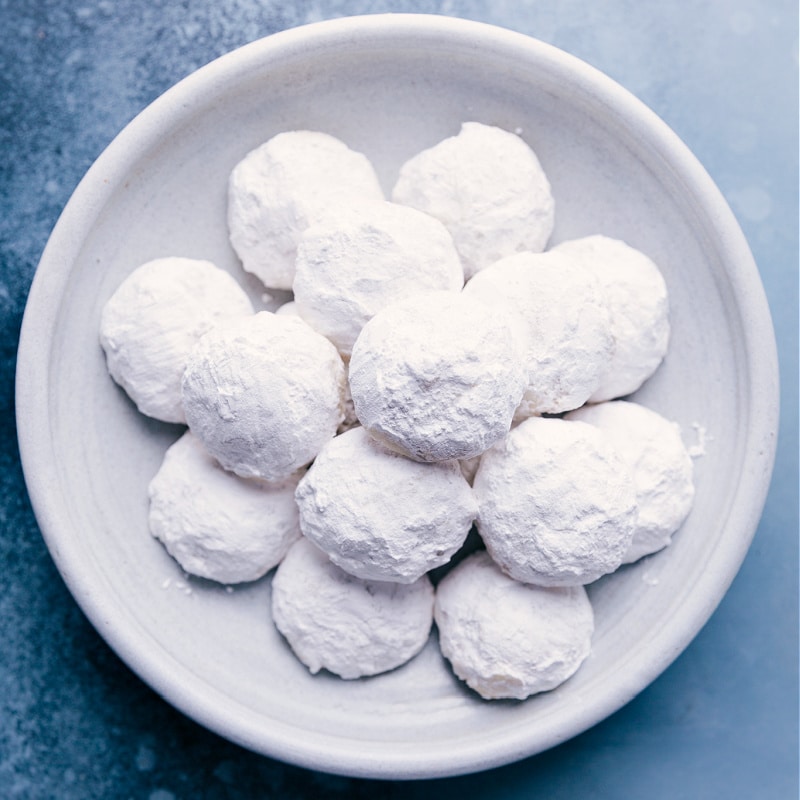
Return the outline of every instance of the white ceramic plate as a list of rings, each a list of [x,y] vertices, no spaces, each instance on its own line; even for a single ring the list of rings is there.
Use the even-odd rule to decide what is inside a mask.
[[[762,509],[772,464],[777,417],[777,368],[771,323],[755,265],[729,209],[703,169],[669,129],[629,93],[577,59],[527,37],[479,24],[438,17],[396,15],[343,19],[284,32],[244,47],[193,74],[153,103],[116,138],[79,185],[52,234],[34,280],[20,340],[17,387],[19,438],[28,487],[47,545],[72,593],[101,634],[130,666],[170,702],[209,728],[258,752],[313,768],[359,776],[414,777],[453,775],[506,763],[563,742],[616,710],[647,685],[681,652],[715,609],[744,557]],[[693,512],[672,547],[589,587],[597,620],[593,653],[575,677],[554,691],[520,702],[484,702],[458,682],[441,660],[435,640],[410,664],[384,676],[348,682],[326,675],[311,676],[294,657],[269,620],[269,579],[234,591],[185,577],[147,530],[147,484],[180,429],[143,418],[108,377],[97,336],[100,308],[126,275],[147,259],[173,254],[214,260],[260,293],[254,281],[245,278],[228,242],[225,224],[226,179],[243,154],[279,131],[303,128],[329,132],[371,157],[388,192],[404,159],[456,131],[463,120],[477,120],[518,132],[535,148],[554,187],[557,221],[553,241],[599,232],[626,240],[659,262],[671,292],[673,336],[668,359],[637,399],[680,423],[689,446],[705,431],[707,452],[696,460],[697,497]]]

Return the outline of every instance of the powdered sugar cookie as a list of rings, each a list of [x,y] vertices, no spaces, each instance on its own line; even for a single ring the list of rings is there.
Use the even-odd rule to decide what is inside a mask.
[[[471,488],[462,474],[458,462],[421,463],[392,452],[373,439],[363,427],[357,427],[339,435],[324,447],[298,486],[296,493],[302,532],[331,557],[332,561],[346,571],[362,579],[411,583],[430,570],[447,562],[463,543],[476,516],[477,506]]]
[[[244,477],[281,480],[311,461],[335,433],[344,416],[344,366],[334,346],[295,316],[261,312],[236,323],[218,327],[202,338],[192,351],[182,382],[182,396],[187,422],[206,448],[224,467]]]
[[[476,457],[507,433],[528,380],[520,346],[506,320],[475,298],[462,293],[434,292],[410,296],[383,309],[365,326],[357,340],[350,363],[350,385],[357,416],[370,433],[392,449],[419,461],[438,461]]]
[[[488,304],[498,314],[508,317],[513,310],[524,323],[521,335],[525,350],[524,357],[528,372],[527,388],[517,412],[517,418],[546,413],[561,413],[581,406],[596,390],[602,376],[607,372],[614,350],[607,305],[598,281],[589,271],[565,256],[549,251],[543,254],[523,253],[502,259],[474,276],[466,285],[463,292]]]
[[[498,259],[520,251],[543,251],[554,225],[554,203],[549,183],[536,155],[520,137],[499,128],[475,122],[465,122],[457,136],[450,137],[412,157],[402,167],[392,193],[393,201],[417,208],[442,221],[451,233],[463,262],[465,274],[468,278]]]
[[[291,549],[277,571],[272,583],[272,615],[277,628],[285,637],[299,659],[314,673],[324,668],[346,679],[375,675],[398,667],[416,655],[427,642],[432,623],[434,592],[427,575],[407,585],[362,580],[347,573],[331,562],[327,556],[307,539],[301,538]]]
[[[436,290],[460,291],[464,282],[463,270],[451,236],[441,222],[415,209],[383,201],[365,206],[340,208],[324,221],[314,225],[305,231],[298,247],[297,266],[293,287],[298,314],[316,330],[331,340],[345,357],[349,356],[356,338],[363,327],[377,312],[394,302],[420,292]]]
[[[294,276],[297,244],[304,230],[333,208],[356,203],[384,201],[384,196],[373,168],[365,156],[348,148],[343,142],[325,133],[301,130],[280,133],[246,155],[233,169],[228,184],[228,225],[231,243],[246,270],[258,276],[268,288],[291,289]]]
[[[666,284],[656,264],[643,253],[621,241],[600,235],[595,235],[562,243],[552,250],[568,257],[591,271],[600,282],[609,308],[611,332],[615,342],[615,348],[609,366],[588,401],[599,402],[625,396],[635,391],[654,373],[667,352],[670,332],[668,295]]]
[[[602,432],[587,423],[546,418],[529,418],[513,429],[504,440],[483,454],[473,485],[479,505],[477,527],[491,556],[508,575],[523,582],[546,586],[567,586],[589,583],[619,567],[629,549],[635,529],[637,509],[634,480],[622,459]]]
[[[105,353],[108,370],[114,380],[123,387],[142,413],[166,422],[185,423],[180,391],[181,379],[190,351],[199,338],[219,322],[251,315],[254,309],[247,295],[229,274],[208,261],[177,257],[155,259],[140,266],[124,280],[104,306],[100,323],[100,342]]]
[[[578,420],[595,426],[607,436],[632,473],[637,491],[638,514],[634,536],[622,563],[633,562],[668,545],[672,536],[683,523],[691,508],[694,496],[693,463],[682,440],[679,426],[652,410],[638,404],[626,401],[615,401],[594,405],[589,405],[568,414],[567,419]]]
[[[278,564],[300,534],[298,514],[293,495],[300,476],[296,474],[277,484],[241,478],[222,469],[191,432],[187,432],[167,450],[161,466],[149,485],[149,524],[151,532],[188,573],[227,584],[256,580]]]
[[[486,699],[512,698],[521,700],[533,694],[553,689],[573,675],[589,654],[594,625],[593,610],[583,586],[549,588],[520,583],[503,573],[484,550],[468,557],[443,578],[437,587],[434,613],[442,652],[451,664],[456,675]]]

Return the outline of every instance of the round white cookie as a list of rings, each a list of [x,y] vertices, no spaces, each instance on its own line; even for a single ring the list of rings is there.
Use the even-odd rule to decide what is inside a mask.
[[[492,557],[507,574],[520,581],[545,586],[567,586],[589,583],[619,568],[628,550],[635,530],[637,509],[635,484],[629,470],[606,436],[595,427],[583,422],[533,417],[521,423],[502,441],[483,454],[473,485],[479,505],[477,527]]]
[[[406,298],[385,308],[366,324],[356,342],[349,365],[350,386],[357,416],[370,433],[391,449],[420,461],[467,459],[480,454],[507,433],[528,381],[518,340],[504,318],[476,298],[461,293],[433,292]]]
[[[415,207],[442,221],[451,233],[462,259],[465,275],[469,277],[500,258],[521,251],[543,251],[554,225],[554,203],[549,183],[535,153],[520,137],[499,128],[475,122],[465,122],[457,136],[450,137],[414,156],[402,165],[392,196],[394,202]]]
[[[427,642],[432,624],[434,589],[427,575],[408,585],[362,580],[349,574],[332,563],[327,556],[307,539],[301,538],[291,549],[277,570],[272,582],[272,615],[277,628],[287,640],[297,657],[314,673],[324,668],[346,679],[370,676],[393,669],[405,663],[420,651]]]
[[[393,302],[423,291],[437,290],[460,291],[464,282],[463,269],[451,236],[441,222],[415,209],[387,202],[357,207],[344,207],[306,230],[299,244],[293,288],[298,314],[316,330],[330,339],[344,356],[349,356],[360,330],[376,313]]]
[[[149,524],[151,532],[165,547],[187,573],[227,584],[256,580],[278,564],[291,545],[301,536],[294,492],[300,476],[296,474],[278,484],[245,479],[224,470],[206,451],[191,431],[187,432],[167,450],[161,466],[149,485]]]
[[[154,259],[140,266],[124,280],[103,307],[100,323],[100,340],[110,375],[127,393],[142,413],[165,422],[186,423],[181,400],[181,379],[190,351],[200,337],[220,322],[253,314],[253,307],[246,293],[229,274],[208,261],[177,257]]]
[[[231,244],[241,260],[245,270],[258,276],[268,288],[291,289],[294,276],[297,244],[304,230],[325,215],[329,210],[358,203],[384,201],[384,196],[373,167],[363,154],[353,151],[335,137],[320,132],[300,130],[280,133],[246,155],[233,169],[228,184],[228,225]]]
[[[562,243],[552,250],[568,257],[593,272],[601,284],[609,309],[611,330],[616,346],[610,363],[598,386],[589,398],[589,402],[600,402],[625,396],[637,390],[656,370],[667,352],[670,334],[668,291],[663,276],[654,262],[642,252],[619,240],[600,235],[595,235]]]
[[[486,303],[498,314],[506,316],[513,310],[524,323],[521,333],[528,373],[527,388],[515,416],[519,419],[538,414],[563,412],[582,406],[596,389],[602,376],[607,372],[615,347],[605,297],[596,278],[589,271],[565,256],[549,253],[522,253],[502,259],[479,273],[467,283],[464,292]]]
[[[626,401],[613,401],[594,405],[589,405],[568,414],[567,419],[578,420],[595,426],[607,436],[631,471],[636,486],[638,510],[637,521],[633,539],[622,563],[631,563],[670,544],[672,536],[683,523],[692,506],[694,496],[693,463],[683,442],[678,424],[668,420],[656,412],[638,404]]]
[[[309,463],[334,435],[343,417],[345,371],[340,356],[332,344],[294,315],[278,315],[264,311],[236,323],[217,327],[199,341],[192,352],[184,374],[182,389],[183,404],[188,425],[223,467],[245,477],[280,480]]]
[[[467,558],[446,575],[437,587],[434,615],[438,630],[441,651],[451,664],[455,674],[485,699],[524,699],[533,694],[553,689],[573,675],[590,652],[594,624],[593,609],[583,586],[545,588],[521,583],[504,574],[485,551],[478,551]]]
[[[356,427],[339,435],[325,446],[297,487],[296,498],[299,507],[301,530],[341,568],[362,579],[411,583],[432,569],[448,562],[463,543],[477,514],[477,505],[470,486],[462,474],[458,462],[421,463],[392,452],[371,437],[363,427]]]

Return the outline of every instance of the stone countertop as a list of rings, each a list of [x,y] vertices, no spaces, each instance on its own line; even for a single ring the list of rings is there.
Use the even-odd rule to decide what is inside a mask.
[[[677,0],[671,4],[625,0],[509,3],[489,0],[349,1],[198,0],[194,2],[88,0],[84,2],[0,0],[0,409],[0,798],[251,798],[482,797],[615,798],[797,798],[798,511],[798,325],[797,4],[791,0]],[[437,781],[379,782],[329,776],[282,764],[232,745],[182,716],[139,680],[102,641],[72,599],[48,555],[28,501],[16,443],[13,384],[19,328],[34,268],[58,215],[91,162],[132,117],[178,79],[222,53],[274,31],[330,17],[387,11],[438,13],[486,21],[538,37],[580,57],[609,74],[655,110],[683,138],[714,178],[738,217],[759,265],[774,319],[782,371],[782,421],[774,479],[760,527],[739,575],[711,620],[675,663],[626,707],[582,735],[544,754],[478,775]]]

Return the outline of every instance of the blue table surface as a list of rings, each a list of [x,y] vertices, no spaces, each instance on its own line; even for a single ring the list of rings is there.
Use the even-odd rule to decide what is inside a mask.
[[[798,707],[798,65],[796,0],[563,0],[559,2],[488,0],[350,1],[194,0],[188,2],[105,0],[0,0],[0,723],[0,798],[299,798],[426,797],[669,798],[798,798]],[[782,372],[782,421],[774,477],[761,524],[740,573],[712,619],[674,664],[626,707],[584,734],[544,754],[481,774],[437,781],[376,782],[323,775],[267,759],[228,743],[175,711],[137,678],[96,634],[67,591],[46,550],[27,497],[16,444],[13,386],[18,335],[27,294],[39,256],[63,206],[91,162],[133,116],[181,77],[226,51],[278,30],[325,18],[386,11],[446,14],[494,23],[551,42],[605,71],[654,109],[692,148],[727,197],[755,254],[773,314]]]

